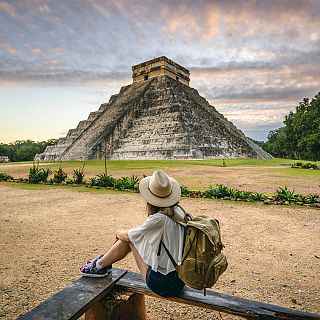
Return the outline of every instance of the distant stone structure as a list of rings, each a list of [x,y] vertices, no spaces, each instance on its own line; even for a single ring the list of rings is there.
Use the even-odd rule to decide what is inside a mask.
[[[181,66],[165,57],[160,57],[132,67],[133,75],[133,83],[121,88],[119,93],[111,96],[109,102],[102,104],[97,112],[91,112],[87,120],[80,121],[76,129],[70,129],[66,137],[59,139],[56,145],[48,146],[44,153],[36,155],[35,160],[72,160],[103,159],[106,155],[107,159],[192,159],[215,158],[236,158],[240,157],[253,158],[271,158],[271,156],[255,144],[213,107],[194,89],[189,86],[189,71]]]
[[[0,163],[6,163],[10,162],[10,160],[8,156],[0,156]]]
[[[190,79],[190,71],[164,56],[157,58],[139,64],[132,67],[132,77],[134,82],[144,81],[155,77],[162,76],[167,76],[172,78],[186,85],[189,85]]]

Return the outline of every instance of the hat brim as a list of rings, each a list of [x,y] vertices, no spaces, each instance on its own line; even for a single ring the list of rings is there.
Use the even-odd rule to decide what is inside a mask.
[[[149,176],[142,179],[139,184],[139,190],[141,195],[146,201],[152,205],[159,207],[168,207],[173,205],[179,202],[180,201],[181,193],[181,189],[179,183],[174,179],[170,177],[168,177],[171,184],[172,188],[170,195],[164,198],[158,197],[151,193],[151,192],[148,187],[150,182],[151,176]]]

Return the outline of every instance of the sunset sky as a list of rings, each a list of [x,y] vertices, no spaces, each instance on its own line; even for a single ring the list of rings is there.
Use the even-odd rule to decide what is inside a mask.
[[[11,142],[18,139],[30,139],[38,141],[65,136],[69,128],[75,128],[80,120],[86,119],[90,112],[98,109],[101,103],[108,101],[111,94],[118,93],[120,87],[132,83],[131,66],[152,58],[164,55],[189,69],[191,73],[191,85],[204,97],[248,136],[264,141],[269,131],[281,126],[285,115],[305,97],[312,98],[320,89],[320,0],[308,1],[274,1],[270,0],[250,1],[194,1],[90,0],[49,1],[41,0],[0,0],[0,142]]]

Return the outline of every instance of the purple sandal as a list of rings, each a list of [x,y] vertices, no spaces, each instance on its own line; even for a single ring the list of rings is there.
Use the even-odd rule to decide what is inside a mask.
[[[104,256],[102,255],[98,256],[92,260],[88,260],[85,265],[80,267],[80,274],[81,272],[82,276],[91,277],[104,277],[111,273],[112,267],[112,265],[108,265],[108,266],[98,270],[96,266],[96,262],[101,258]]]

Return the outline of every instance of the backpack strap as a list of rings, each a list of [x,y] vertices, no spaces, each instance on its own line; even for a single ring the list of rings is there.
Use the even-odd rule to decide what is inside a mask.
[[[178,266],[176,262],[171,254],[164,244],[162,240],[161,239],[160,245],[161,247],[161,243],[162,244],[170,259],[170,260],[172,263],[175,269],[177,266]]]
[[[172,207],[168,208],[163,209],[165,210],[158,211],[161,213],[167,216],[176,222],[185,227],[187,226],[187,222],[194,219],[192,215],[191,214],[186,212],[180,205],[178,205],[173,208]],[[177,212],[175,209],[175,208],[179,209],[183,212],[183,216],[181,216],[181,213]]]

